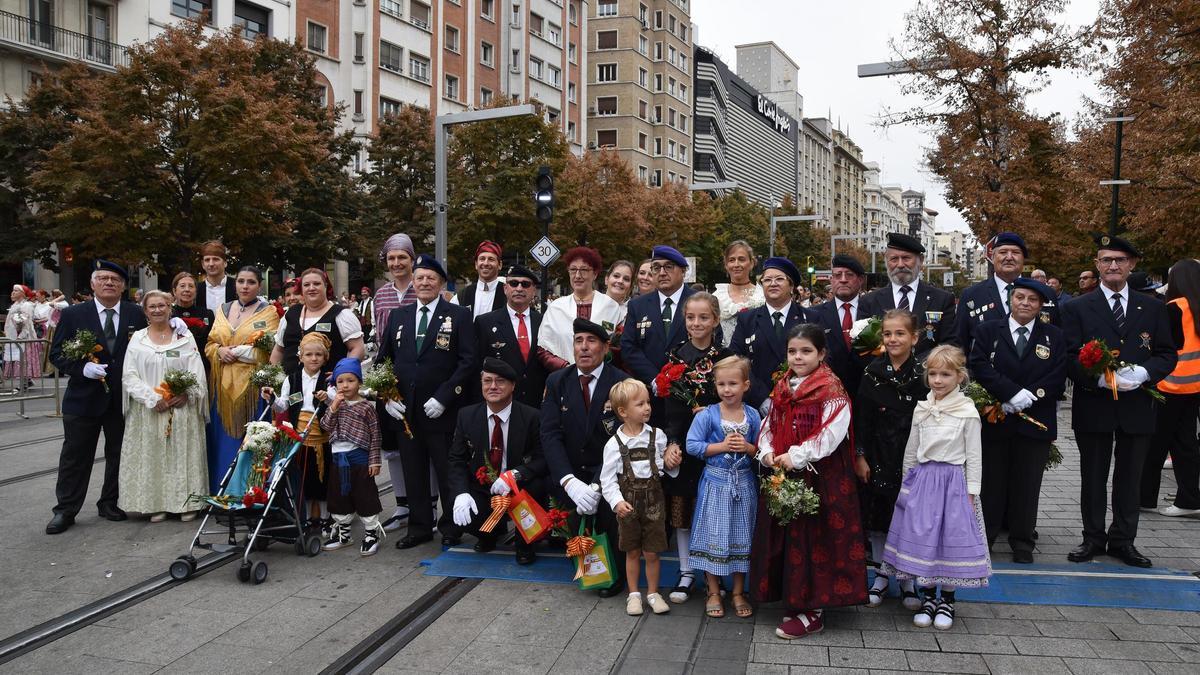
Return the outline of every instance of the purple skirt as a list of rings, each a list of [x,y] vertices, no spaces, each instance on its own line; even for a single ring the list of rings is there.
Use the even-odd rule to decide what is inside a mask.
[[[914,467],[904,478],[895,506],[882,560],[884,573],[902,578],[915,578],[924,586],[939,584],[966,586],[984,586],[991,572],[990,560],[985,538],[979,499],[975,498],[975,509],[970,504],[963,466],[939,462],[927,462]]]

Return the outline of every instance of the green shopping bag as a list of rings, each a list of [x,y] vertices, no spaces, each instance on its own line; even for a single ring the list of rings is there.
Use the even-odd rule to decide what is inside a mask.
[[[578,580],[581,590],[598,590],[610,588],[616,581],[617,577],[614,571],[612,550],[606,532],[591,533],[594,518],[585,515],[580,520],[577,536],[571,538],[567,543],[567,552],[576,563],[576,573],[574,579]]]

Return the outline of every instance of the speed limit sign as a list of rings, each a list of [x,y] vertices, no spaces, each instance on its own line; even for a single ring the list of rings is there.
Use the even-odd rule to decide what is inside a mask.
[[[544,236],[531,247],[529,252],[532,258],[544,267],[548,267],[560,256],[561,251],[548,237]]]

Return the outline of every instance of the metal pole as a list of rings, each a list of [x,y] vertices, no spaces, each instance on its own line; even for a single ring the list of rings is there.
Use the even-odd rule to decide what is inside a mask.
[[[1116,127],[1114,157],[1114,166],[1109,226],[1108,230],[1109,236],[1116,236],[1118,229],[1119,194],[1120,184],[1120,171],[1123,135],[1123,120],[1117,120]],[[1118,116],[1123,115],[1119,112]]]
[[[446,219],[447,203],[447,169],[446,165],[447,133],[447,123],[444,116],[438,116],[435,121],[435,252],[435,256],[446,270],[448,265],[447,254],[447,223]]]
[[[776,221],[776,216],[772,215],[770,219],[769,228],[769,257],[774,257],[775,255]]]

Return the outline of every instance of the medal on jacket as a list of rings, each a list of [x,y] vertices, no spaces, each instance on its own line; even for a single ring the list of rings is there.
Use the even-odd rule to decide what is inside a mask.
[[[1139,337],[1141,338],[1141,346],[1146,349],[1151,349],[1151,335],[1147,332],[1142,332]]]

